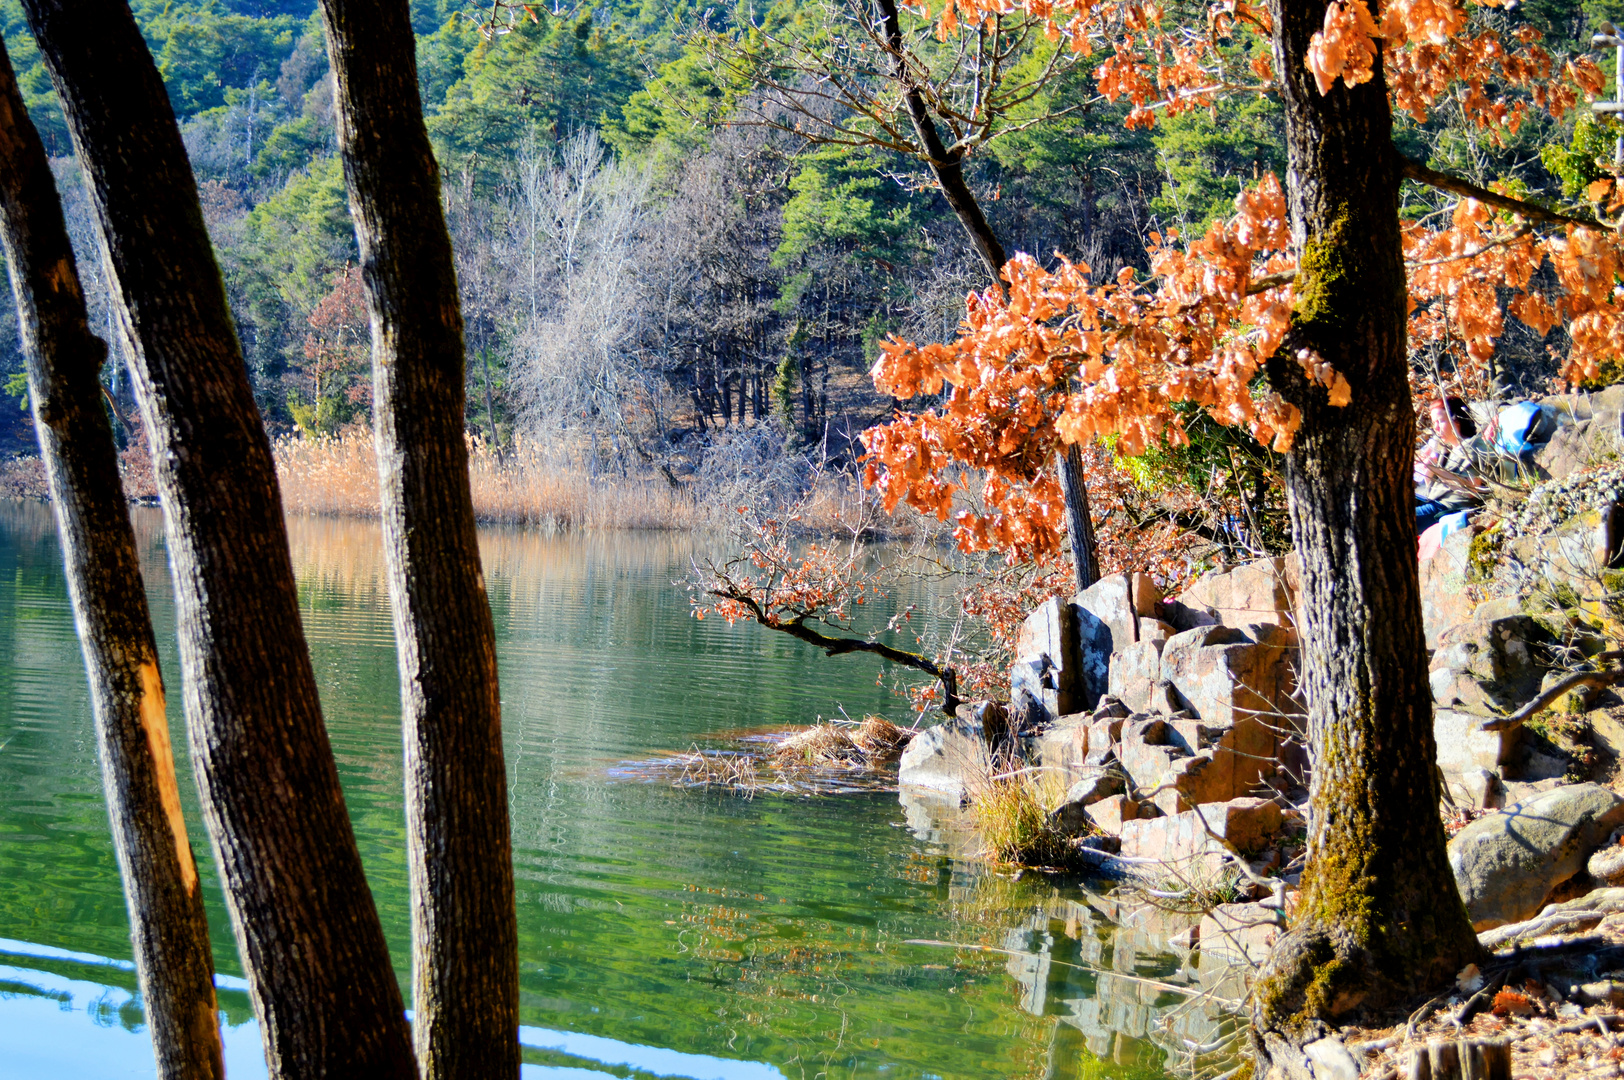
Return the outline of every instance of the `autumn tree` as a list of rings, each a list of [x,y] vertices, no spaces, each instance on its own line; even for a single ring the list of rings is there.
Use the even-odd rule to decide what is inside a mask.
[[[89,680],[103,784],[129,917],[137,974],[160,1077],[164,1080],[220,1080],[224,1075],[211,950],[198,872],[182,812],[155,641],[135,539],[119,477],[117,454],[98,376],[108,349],[89,328],[85,300],[50,165],[19,91],[9,57],[1,44],[0,48],[0,227],[19,315],[34,418],[61,539],[69,589]]]
[[[944,404],[869,432],[870,475],[891,507],[902,501],[956,522],[960,544],[1033,557],[1059,545],[1059,491],[1045,465],[1058,446],[1109,437],[1122,454],[1185,438],[1179,405],[1197,405],[1217,422],[1244,428],[1285,455],[1292,537],[1303,562],[1303,672],[1313,767],[1308,864],[1295,923],[1266,964],[1254,995],[1256,1031],[1266,1056],[1281,1060],[1328,1021],[1438,985],[1481,954],[1445,857],[1421,622],[1410,487],[1414,423],[1408,376],[1407,344],[1448,339],[1464,364],[1485,359],[1505,324],[1498,293],[1510,293],[1509,313],[1543,332],[1562,321],[1572,338],[1563,371],[1585,377],[1624,343],[1617,298],[1618,237],[1591,215],[1554,210],[1470,183],[1404,157],[1393,143],[1394,108],[1420,120],[1446,96],[1491,140],[1538,108],[1559,116],[1602,84],[1594,62],[1553,57],[1528,26],[1507,37],[1449,0],[1392,0],[1375,11],[1362,0],[1274,0],[1267,8],[1225,3],[1200,26],[1170,24],[1162,7],[1132,2],[1032,6],[1074,50],[1111,49],[1097,70],[1101,93],[1130,103],[1129,124],[1205,105],[1234,90],[1278,95],[1286,115],[1289,190],[1270,175],[1236,199],[1236,214],[1195,239],[1152,234],[1148,276],[1127,269],[1101,283],[1083,265],[1062,260],[1050,270],[1019,254],[1004,268],[1008,288],[971,295],[959,340],[941,346],[889,341],[875,381],[898,398],[943,393]],[[1451,216],[1404,224],[1398,210],[1405,177],[1460,196]],[[971,28],[1005,5],[996,0],[953,1],[945,10]],[[955,510],[968,465],[981,470],[979,509]]]
[[[971,29],[956,36],[956,5],[948,2],[938,34],[927,10],[913,11],[892,0],[843,0],[824,5],[821,24],[811,27],[750,27],[741,35],[713,31],[706,39],[710,55],[728,81],[747,80],[762,89],[760,104],[748,112],[757,122],[796,134],[812,144],[883,149],[926,168],[932,186],[951,208],[997,290],[1003,290],[1007,253],[968,180],[966,168],[973,154],[1002,138],[1054,119],[1070,109],[1043,110],[1045,87],[1075,66],[1080,50],[1061,47],[1046,9],[992,3],[976,9]],[[1078,591],[1092,585],[1098,576],[1098,557],[1080,446],[1061,447],[1056,463]]]
[[[162,80],[128,6],[113,0],[28,0],[23,7],[55,89],[98,215],[121,331],[134,347],[132,369],[165,514],[177,612],[188,730],[208,829],[272,1076],[415,1077],[416,1071],[398,983],[362,867],[327,734],[303,631],[274,465],[205,225],[194,179]]]
[[[306,386],[297,386],[289,393],[288,410],[302,431],[310,435],[327,434],[354,417],[369,412],[372,390],[365,379],[369,356],[369,324],[360,268],[348,267],[333,275],[332,289],[318,301],[306,320],[309,330],[303,342],[301,373]]]
[[[412,903],[414,1037],[420,1075],[427,1080],[518,1076],[518,953],[512,857],[493,624],[483,579],[471,495],[465,434],[464,336],[452,247],[442,210],[439,174],[421,113],[412,27],[404,0],[322,0],[328,49],[337,79],[339,135],[371,321],[381,508],[404,711],[407,847]]]

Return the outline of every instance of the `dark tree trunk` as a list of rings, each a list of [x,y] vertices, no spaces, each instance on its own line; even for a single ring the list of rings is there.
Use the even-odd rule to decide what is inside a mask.
[[[408,860],[412,894],[414,1040],[424,1080],[518,1077],[518,964],[512,862],[493,625],[484,586],[469,483],[464,428],[464,340],[451,242],[441,214],[438,171],[423,123],[408,6],[399,0],[323,0],[328,49],[337,78],[338,131],[374,329],[373,354],[382,511],[404,710]]]
[[[903,102],[920,143],[920,147],[945,199],[960,222],[995,283],[1000,289],[1004,288],[1001,271],[1007,259],[1005,251],[982,211],[964,176],[962,151],[948,149],[941,138],[923,94],[913,82],[904,59],[904,44],[896,0],[877,0],[883,23],[883,35],[892,55],[892,78],[901,89]]]
[[[1067,516],[1068,537],[1072,551],[1075,581],[1079,592],[1086,590],[1099,579],[1096,538],[1091,519],[1081,447],[1077,443],[1067,444],[1058,455],[1058,469]]]
[[[104,788],[127,905],[138,978],[162,1080],[215,1080],[224,1076],[211,949],[198,876],[181,809],[157,653],[137,553],[98,376],[107,348],[91,331],[51,168],[24,106],[8,56],[0,44],[0,193],[0,231],[12,277],[34,417],[62,543],[67,578],[90,685]]]
[[[252,393],[182,142],[160,77],[127,5],[114,0],[25,0],[28,19],[58,94],[101,225],[122,329],[135,346],[133,370],[168,528],[189,731],[206,816],[272,1077],[415,1077],[400,991],[362,869],[323,720],[302,627],[273,460]]]
[[[1411,487],[1413,414],[1406,369],[1406,290],[1398,212],[1400,178],[1384,77],[1321,95],[1303,61],[1310,38],[1324,24],[1324,0],[1272,0],[1276,64],[1286,105],[1292,233],[1300,263],[1291,333],[1269,367],[1270,381],[1303,410],[1302,426],[1285,464],[1294,541],[1302,559],[1303,674],[1313,766],[1311,826],[1302,898],[1293,928],[1272,954],[1256,985],[1255,1029],[1266,1049],[1311,1038],[1319,1022],[1442,984],[1481,953],[1446,862],[1416,564]],[[1305,348],[1333,366],[1352,386],[1351,404],[1333,408],[1323,387],[1308,381],[1295,358]]]

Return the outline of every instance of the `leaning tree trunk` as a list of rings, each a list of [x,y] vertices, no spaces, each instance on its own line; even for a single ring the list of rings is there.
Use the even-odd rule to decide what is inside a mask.
[[[1291,333],[1269,367],[1270,381],[1303,410],[1302,424],[1285,464],[1294,541],[1304,563],[1300,611],[1312,775],[1307,867],[1295,922],[1261,971],[1255,992],[1254,1026],[1267,1055],[1312,1036],[1321,1022],[1442,984],[1481,952],[1453,882],[1441,823],[1409,483],[1413,454],[1413,416],[1406,369],[1406,290],[1398,212],[1400,178],[1381,66],[1370,83],[1320,94],[1303,61],[1311,35],[1323,25],[1325,0],[1273,0],[1274,50],[1286,108],[1292,233],[1300,261]],[[1297,359],[1303,351],[1332,365],[1352,385],[1351,403],[1333,408],[1322,386],[1308,382]]]
[[[878,0],[883,37],[891,54],[891,78],[898,86],[925,161],[943,195],[996,285],[1007,299],[1008,291],[1001,273],[1007,260],[1006,252],[986,217],[964,175],[962,150],[947,148],[933,120],[924,94],[915,83],[908,65],[897,0]],[[1058,466],[1064,497],[1075,578],[1080,592],[1099,579],[1095,537],[1090,517],[1080,447],[1069,445],[1060,452]]]
[[[216,1080],[224,1075],[211,950],[198,876],[181,809],[155,640],[99,377],[107,346],[90,331],[81,287],[50,164],[19,92],[9,57],[0,43],[0,215],[0,234],[9,263],[34,417],[63,548],[68,584],[89,680],[105,794],[129,916],[138,980],[162,1080]]]
[[[185,153],[164,86],[128,7],[117,0],[24,0],[28,20],[57,91],[100,222],[122,330],[134,346],[134,374],[168,529],[190,738],[208,824],[272,1077],[413,1077],[415,1072],[400,991],[362,868],[323,720],[302,626],[273,459],[253,396]]]
[[[338,133],[371,313],[381,504],[404,709],[408,858],[412,895],[414,1039],[424,1080],[518,1076],[518,969],[512,862],[493,627],[481,571],[464,436],[464,339],[452,248],[442,215],[438,172],[422,118],[412,29],[404,0],[323,0],[328,49],[337,78]]]

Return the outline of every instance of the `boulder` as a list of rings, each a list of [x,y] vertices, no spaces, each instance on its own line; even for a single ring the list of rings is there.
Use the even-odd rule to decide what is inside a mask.
[[[993,748],[1003,743],[1006,736],[1006,721],[1000,706],[992,702],[960,709],[960,714],[920,733],[913,738],[901,756],[898,781],[900,786],[929,790],[952,802],[962,803],[967,797],[969,789],[992,774]]]
[[[1537,915],[1553,889],[1581,871],[1589,858],[1624,821],[1624,798],[1595,783],[1559,787],[1525,802],[1472,822],[1449,843],[1448,854],[1457,885],[1475,929],[1479,932]]]
[[[1136,820],[1139,816],[1140,808],[1138,803],[1126,795],[1115,795],[1084,807],[1084,815],[1095,827],[1108,834],[1120,836],[1125,821]]]
[[[1162,719],[1145,717],[1124,721],[1117,752],[1123,767],[1137,790],[1147,792],[1158,787],[1174,761],[1188,753],[1172,741],[1166,722]]]
[[[1262,852],[1273,844],[1283,828],[1284,820],[1280,807],[1271,800],[1241,796],[1218,804],[1207,804],[1196,808],[1207,822],[1209,829],[1218,834],[1242,854],[1254,855]]]
[[[1444,780],[1448,788],[1448,794],[1459,808],[1474,810],[1496,809],[1504,804],[1505,792],[1500,776],[1493,770],[1481,767],[1471,767],[1456,775],[1444,769]]]
[[[1599,461],[1619,455],[1624,449],[1624,395],[1616,385],[1596,393],[1555,395],[1541,400],[1541,404],[1551,407],[1566,420],[1543,446],[1534,452],[1533,461],[1546,476],[1563,479]]]
[[[1517,538],[1508,544],[1509,553],[1517,562],[1541,576],[1559,595],[1563,592],[1576,593],[1581,607],[1598,615],[1607,614],[1593,602],[1583,603],[1585,597],[1594,595],[1603,570],[1619,567],[1624,539],[1624,507],[1612,504],[1605,507],[1583,511],[1550,532]]]
[[[1608,843],[1591,855],[1586,863],[1586,871],[1598,884],[1609,886],[1624,885],[1624,846],[1619,845],[1619,831],[1615,830]]]
[[[1188,880],[1211,881],[1221,873],[1226,852],[1222,845],[1208,834],[1206,824],[1192,811],[1148,819],[1143,817],[1124,821],[1121,826],[1122,856],[1157,861],[1170,872]]]
[[[1462,779],[1475,770],[1496,772],[1515,761],[1522,734],[1521,727],[1505,731],[1484,731],[1482,726],[1489,721],[1490,716],[1445,708],[1435,708],[1433,716],[1438,765],[1448,779]]]
[[[1290,557],[1279,557],[1236,566],[1221,572],[1209,573],[1198,579],[1175,599],[1187,609],[1211,612],[1221,624],[1232,627],[1264,622],[1277,625],[1294,633],[1296,624],[1294,612],[1300,587],[1299,561]]]
[[[1069,785],[1080,777],[1090,750],[1088,714],[1074,714],[1022,741],[1026,760],[1059,777],[1062,783]]]
[[[1056,598],[1051,598],[1028,615],[1018,635],[1011,681],[1011,710],[1018,729],[1023,730],[1053,722],[1065,714],[1092,709],[1100,693],[1088,694],[1079,651],[1076,608]]]
[[[1109,692],[1109,668],[1112,655],[1136,642],[1139,615],[1135,603],[1135,580],[1125,573],[1103,577],[1088,589],[1076,595],[1070,604],[1075,622],[1082,677],[1079,686],[1082,707],[1091,709],[1100,697]]]
[[[1205,962],[1211,959],[1220,959],[1255,965],[1261,963],[1284,930],[1282,912],[1278,908],[1256,903],[1232,903],[1218,905],[1203,917],[1197,935]]]
[[[1049,816],[1067,835],[1076,835],[1088,832],[1094,821],[1087,812],[1089,808],[1109,798],[1122,796],[1125,788],[1124,776],[1114,762],[1100,767],[1090,767],[1084,776],[1069,787],[1064,800]]]
[[[1446,630],[1465,622],[1472,616],[1474,603],[1470,582],[1474,576],[1469,563],[1471,543],[1480,530],[1470,525],[1447,536],[1437,551],[1419,564],[1419,571],[1424,631],[1427,648],[1432,649],[1438,647],[1438,639]]]
[[[1180,631],[1171,624],[1158,618],[1141,617],[1138,622],[1138,639],[1139,643],[1150,642],[1164,642]]]
[[[1512,711],[1538,695],[1549,662],[1547,650],[1554,640],[1550,632],[1534,618],[1520,614],[1483,619],[1473,618],[1440,634],[1429,668],[1429,683],[1435,703],[1445,709],[1459,708],[1486,714],[1497,714]]]
[[[1256,643],[1234,628],[1218,626],[1199,628],[1177,634],[1162,647],[1161,678],[1173,684],[1194,713],[1209,724],[1228,726],[1251,716],[1280,712],[1291,705],[1277,701],[1282,680],[1280,667],[1285,651],[1280,645]]]
[[[1138,641],[1114,653],[1110,658],[1109,677],[1109,693],[1120,700],[1130,710],[1136,712],[1153,712],[1151,705],[1152,691],[1161,677],[1161,659],[1165,638]]]

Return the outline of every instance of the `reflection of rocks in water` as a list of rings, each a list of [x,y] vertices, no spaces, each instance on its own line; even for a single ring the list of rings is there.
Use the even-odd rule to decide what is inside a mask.
[[[1090,896],[1087,903],[1056,896],[1040,905],[1019,925],[1009,928],[1001,945],[1011,953],[1006,968],[1020,986],[1020,1007],[1034,1015],[1055,1015],[1077,1035],[1058,1034],[1050,1059],[1067,1057],[1066,1046],[1078,1044],[1096,1058],[1123,1064],[1188,1072],[1191,1047],[1209,1047],[1236,1031],[1235,1021],[1213,997],[1240,997],[1240,972],[1231,964],[1199,966],[1199,955],[1171,945],[1168,941],[1198,919],[1144,908],[1124,914],[1116,902]],[[1167,987],[1189,987],[1193,993],[1181,993]],[[1121,921],[1113,924],[1106,911]]]
[[[897,795],[904,812],[907,828],[919,840],[945,848],[947,854],[955,858],[973,857],[981,851],[981,844],[971,828],[967,814],[958,804],[943,796],[924,788],[902,787]]]

